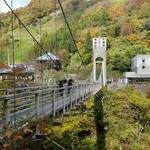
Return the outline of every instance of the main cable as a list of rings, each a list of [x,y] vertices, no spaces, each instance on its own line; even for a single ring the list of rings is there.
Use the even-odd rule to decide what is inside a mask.
[[[20,41],[19,45],[21,49],[21,66],[22,64],[22,50],[21,46],[22,42],[21,40],[22,36],[22,32],[21,27],[22,29],[21,24],[22,23],[18,22],[19,24],[19,34],[20,32],[19,39],[19,43]]]
[[[49,56],[50,60],[52,60],[52,59],[49,54],[48,54],[42,46],[36,39],[32,34],[23,23],[17,15],[9,5],[5,0],[3,0],[4,2],[14,15],[22,25],[29,34],[38,45],[46,54],[47,55]]]
[[[73,42],[76,49],[75,51],[77,52],[80,58],[81,62],[82,65],[83,63],[82,57],[78,50],[75,39],[72,32],[69,24],[66,17],[65,13],[61,4],[60,0],[58,0],[61,10],[63,14],[64,20],[67,25],[68,28]]]

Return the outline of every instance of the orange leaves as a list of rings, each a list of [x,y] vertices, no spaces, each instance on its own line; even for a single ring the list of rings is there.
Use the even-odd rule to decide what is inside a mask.
[[[123,26],[127,28],[128,30],[132,30],[133,28],[133,26],[131,22],[129,21],[125,21],[123,24]]]
[[[15,66],[17,67],[13,68],[13,73],[14,71],[15,69],[15,72],[24,72],[25,70],[25,66],[23,65],[19,65],[21,66]]]
[[[123,35],[127,35],[131,34],[134,29],[134,27],[132,23],[130,22],[132,21],[126,20],[122,23],[121,31]]]
[[[11,147],[12,144],[15,144],[13,143],[19,140],[22,140],[24,138],[22,136],[18,135],[16,135],[10,138],[11,134],[12,136],[12,131],[8,130],[10,131],[7,131],[3,137],[5,140],[2,140],[4,141],[0,143],[0,149],[2,150],[6,150],[10,147]]]
[[[0,68],[7,68],[8,70],[9,66],[4,63],[5,62],[0,61]]]
[[[118,3],[109,9],[110,15],[112,17],[118,17],[123,15],[124,11],[124,10],[120,3]]]
[[[14,136],[11,140],[10,138],[10,143],[13,143],[17,141],[18,140],[22,140],[24,138],[21,136],[18,135]]]

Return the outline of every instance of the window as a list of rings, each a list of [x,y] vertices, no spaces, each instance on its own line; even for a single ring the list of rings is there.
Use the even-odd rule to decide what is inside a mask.
[[[142,59],[142,62],[145,62],[145,59]]]
[[[145,66],[142,66],[142,69],[145,69]]]

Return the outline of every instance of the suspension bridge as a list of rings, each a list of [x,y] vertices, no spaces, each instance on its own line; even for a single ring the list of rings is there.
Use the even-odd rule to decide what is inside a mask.
[[[63,87],[57,86],[46,86],[42,84],[39,86],[33,86],[18,88],[15,85],[17,72],[15,70],[13,76],[14,84],[14,88],[0,89],[0,135],[2,137],[4,133],[5,133],[11,129],[14,133],[28,125],[31,120],[34,120],[51,115],[55,117],[61,114],[65,114],[66,112],[80,104],[81,102],[89,97],[94,94],[101,89],[101,87],[106,85],[107,80],[106,73],[106,37],[94,37],[93,40],[93,67],[92,71],[90,75],[86,80],[80,81],[76,80],[71,86],[67,83],[62,86]],[[4,1],[11,11],[13,16],[17,18],[19,22],[29,34],[34,41],[39,46],[41,50],[45,52],[44,48],[42,46],[38,41],[31,33],[28,29],[22,22],[21,20],[13,10],[11,6],[9,6],[5,0]],[[68,28],[73,42],[75,43],[76,52],[79,56],[82,64],[82,57],[77,47],[70,27],[62,7],[60,1],[58,1]],[[15,68],[14,46],[12,46],[13,56],[13,68]],[[13,22],[12,25],[12,45],[14,41],[13,38],[14,34],[13,27]],[[46,53],[50,60],[52,58],[48,53]],[[97,68],[97,64],[101,64],[99,68]],[[99,70],[99,74],[97,77],[97,70]]]

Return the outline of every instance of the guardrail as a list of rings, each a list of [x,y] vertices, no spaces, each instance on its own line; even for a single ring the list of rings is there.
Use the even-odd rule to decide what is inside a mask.
[[[52,115],[54,116],[58,115],[62,111],[63,115],[68,109],[70,109],[74,107],[81,102],[81,101],[100,89],[100,84],[93,83],[89,83],[87,84],[79,84],[71,86],[65,86],[61,88],[55,87],[46,87],[48,86],[42,87],[31,87],[19,88],[3,90],[0,90],[0,136],[2,136],[8,130],[16,131],[22,128],[29,123],[30,120],[34,120],[44,116]]]

